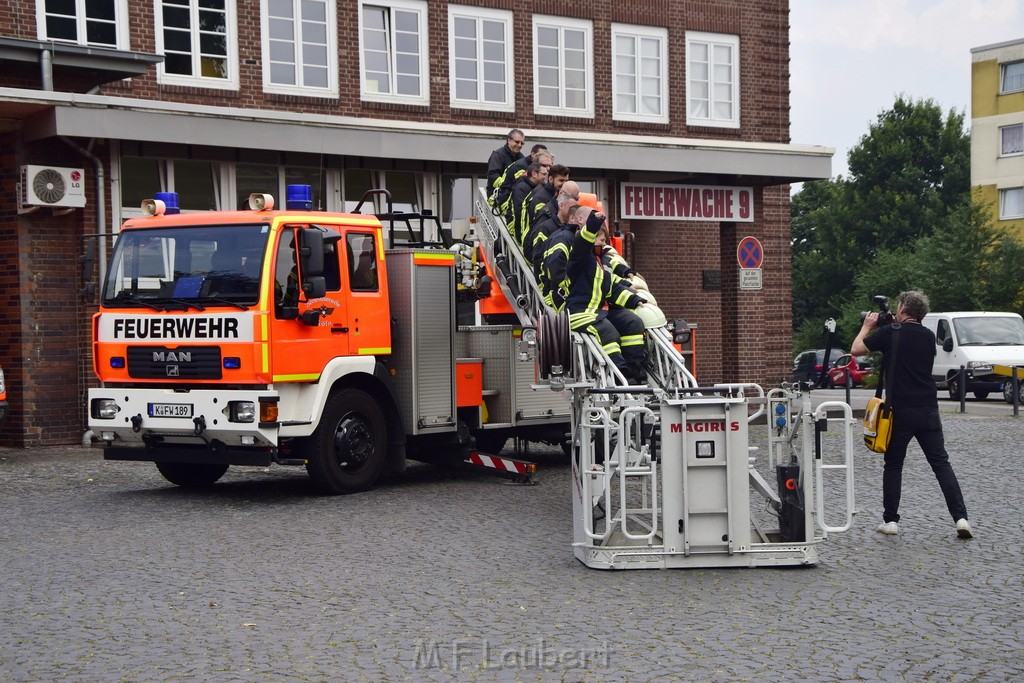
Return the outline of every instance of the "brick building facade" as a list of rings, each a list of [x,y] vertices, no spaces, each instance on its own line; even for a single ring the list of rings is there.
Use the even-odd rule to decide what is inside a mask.
[[[634,236],[632,259],[651,285],[667,315],[697,324],[699,381],[778,383],[791,365],[789,182],[830,177],[830,149],[789,144],[788,3],[784,0],[636,0],[630,3],[511,0],[357,0],[286,2],[239,0],[67,1],[59,11],[41,0],[13,0],[0,9],[0,263],[0,360],[7,375],[11,414],[0,432],[0,444],[22,446],[76,442],[84,429],[84,394],[93,379],[89,341],[95,298],[82,290],[106,266],[102,248],[88,259],[89,234],[110,233],[156,191],[178,191],[184,211],[232,207],[254,190],[280,196],[287,182],[310,182],[317,205],[333,210],[350,209],[364,188],[387,185],[400,205],[437,210],[445,222],[470,217],[472,192],[485,174],[486,160],[512,126],[525,130],[528,145],[543,141],[583,186],[599,195],[613,220],[625,215],[619,199],[624,182],[673,187],[740,187],[752,190],[752,220],[621,219],[621,228]],[[86,200],[84,208],[26,205],[23,166],[83,169]],[[765,245],[760,289],[741,289],[736,245],[749,234]]]

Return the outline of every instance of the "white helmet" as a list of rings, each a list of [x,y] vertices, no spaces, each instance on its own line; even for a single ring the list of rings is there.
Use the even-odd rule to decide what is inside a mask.
[[[645,280],[638,274],[634,274],[627,279],[636,287],[635,288],[649,291],[649,288]]]
[[[646,329],[662,327],[667,324],[666,316],[658,306],[654,304],[648,303],[638,307],[634,311],[644,323]]]
[[[640,298],[647,304],[657,305],[657,301],[651,292],[645,289],[638,288],[635,294]]]

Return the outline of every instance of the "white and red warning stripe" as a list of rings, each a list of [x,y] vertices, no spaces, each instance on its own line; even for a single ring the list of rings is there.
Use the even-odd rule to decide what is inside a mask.
[[[491,468],[501,471],[509,472],[524,475],[534,472],[537,466],[533,463],[484,454],[479,453],[475,451],[470,451],[468,462],[475,465]]]

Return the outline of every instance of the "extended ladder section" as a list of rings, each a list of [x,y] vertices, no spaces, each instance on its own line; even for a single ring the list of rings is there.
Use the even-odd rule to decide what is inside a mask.
[[[544,317],[555,317],[555,312],[544,303],[542,292],[533,270],[512,237],[504,220],[494,215],[487,201],[486,192],[481,187],[476,196],[476,210],[482,230],[481,245],[488,262],[492,264],[498,284],[522,325],[541,329],[543,335]],[[566,325],[563,329],[550,331],[567,337],[571,366],[562,368],[567,376],[574,370],[576,383],[589,383],[599,388],[628,386],[627,381],[606,355],[600,343],[590,335],[569,332]],[[669,392],[696,387],[696,380],[687,368],[683,356],[673,343],[671,334],[665,327],[647,329],[648,375],[651,384]]]

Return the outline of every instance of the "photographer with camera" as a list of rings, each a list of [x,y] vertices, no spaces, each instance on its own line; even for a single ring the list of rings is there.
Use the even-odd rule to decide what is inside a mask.
[[[891,376],[886,380],[891,393],[885,397],[893,412],[893,433],[884,457],[883,490],[883,523],[876,528],[879,533],[897,535],[904,459],[911,438],[916,438],[937,479],[954,522],[958,537],[968,539],[973,537],[960,487],[946,452],[932,368],[936,351],[936,341],[933,333],[920,323],[929,310],[929,300],[923,292],[913,290],[900,293],[896,314],[890,315],[884,299],[880,301],[881,312],[866,313],[861,329],[851,347],[851,355],[864,355],[875,350],[883,353],[882,366]]]

